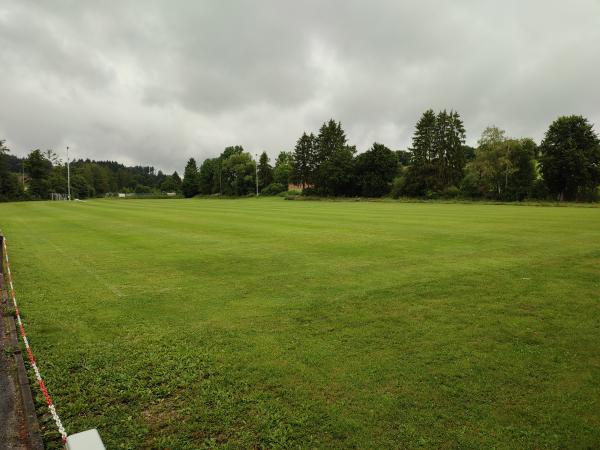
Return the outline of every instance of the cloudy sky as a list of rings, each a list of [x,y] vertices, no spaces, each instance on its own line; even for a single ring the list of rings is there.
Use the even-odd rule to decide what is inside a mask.
[[[191,155],[199,160],[219,154],[225,146],[240,144],[253,153],[264,150],[273,156],[283,149],[291,149],[303,130],[311,131],[331,117],[341,121],[351,142],[362,152],[375,140],[395,149],[408,147],[417,117],[426,109],[457,109],[464,119],[469,143],[474,144],[485,125],[496,124],[513,136],[532,136],[538,141],[551,121],[561,114],[583,114],[600,128],[600,0],[565,0],[315,1],[258,0],[248,1],[52,1],[0,0],[0,135],[15,154],[22,155],[34,148],[52,148],[62,154],[68,144],[76,156],[152,165],[167,171],[180,170]]]

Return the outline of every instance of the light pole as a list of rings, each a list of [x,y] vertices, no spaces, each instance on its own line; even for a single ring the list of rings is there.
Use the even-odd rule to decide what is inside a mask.
[[[256,189],[256,194],[257,198],[259,196],[258,183],[258,154],[255,154],[256,158],[255,163],[255,171]]]
[[[67,153],[67,168],[68,188],[68,199],[69,201],[71,200],[71,196],[70,177],[70,165],[69,152],[69,148],[68,146],[66,147]]]
[[[224,194],[223,193],[222,184],[222,161],[223,160],[219,159],[219,181],[220,195]]]

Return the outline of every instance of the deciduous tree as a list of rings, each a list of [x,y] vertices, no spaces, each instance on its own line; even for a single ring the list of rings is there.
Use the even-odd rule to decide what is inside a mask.
[[[255,192],[255,164],[250,154],[246,152],[233,152],[223,162],[222,170],[224,194],[229,195],[240,196],[249,194]]]
[[[19,197],[20,191],[17,176],[10,172],[8,167],[7,156],[9,150],[5,145],[5,141],[0,139],[0,201],[14,200]]]
[[[287,188],[293,177],[294,165],[294,160],[292,152],[283,151],[278,154],[276,159],[275,166],[273,172],[273,182],[283,185]]]
[[[398,161],[396,154],[388,148],[382,144],[374,143],[369,150],[357,156],[355,162],[355,171],[356,179],[360,191],[360,195],[368,197],[380,197],[389,193],[392,180],[397,175]]]
[[[30,177],[28,194],[35,199],[47,199],[49,194],[49,183],[48,179],[52,169],[52,164],[38,148],[29,154],[25,162],[25,169]]]
[[[541,157],[540,161],[543,177],[551,193],[559,200],[569,200],[584,199],[600,182],[600,145],[599,138],[591,125],[585,117],[573,115],[560,117],[550,125],[540,146]]]
[[[504,130],[493,126],[485,129],[479,140],[475,158],[468,164],[467,173],[462,184],[463,193],[470,195],[480,195],[500,200],[522,200],[529,195],[535,176],[534,158],[535,154],[535,143],[530,139],[508,139]]]

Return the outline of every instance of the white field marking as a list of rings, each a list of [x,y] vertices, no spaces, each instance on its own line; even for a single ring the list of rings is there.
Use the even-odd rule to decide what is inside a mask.
[[[53,242],[49,240],[41,238],[37,239],[49,244],[50,245],[67,260],[72,262],[93,277],[102,285],[113,294],[118,297],[122,297],[126,296],[124,295],[119,288],[109,282],[104,278],[97,274],[94,270],[90,269],[89,265],[82,262],[78,259],[73,257],[73,255],[68,254]],[[25,222],[17,219],[23,226],[23,227],[28,228]]]
[[[104,278],[99,275],[92,269],[90,267],[71,255],[69,255],[57,245],[50,241],[46,241],[59,253],[68,259],[69,259],[79,267],[92,276],[101,284],[113,294],[118,297],[124,297],[124,294],[114,284],[110,283]]]

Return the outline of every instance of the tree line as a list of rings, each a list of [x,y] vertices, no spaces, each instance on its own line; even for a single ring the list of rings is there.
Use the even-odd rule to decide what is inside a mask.
[[[551,124],[539,146],[532,138],[515,138],[507,136],[505,131],[495,126],[488,127],[483,132],[476,148],[466,145],[466,130],[458,112],[426,110],[416,124],[411,149],[395,151],[376,141],[366,152],[358,154],[354,145],[350,145],[341,124],[332,119],[324,123],[316,134],[304,132],[297,141],[293,152],[280,152],[273,166],[264,151],[256,161],[241,146],[229,147],[218,157],[207,159],[198,167],[193,157],[188,162],[184,173],[183,192],[185,196],[220,194],[234,196],[250,195],[256,192],[256,179],[260,194],[271,195],[286,191],[292,183],[306,195],[360,197],[376,197],[463,198],[517,201],[528,199],[598,201],[600,178],[600,140],[588,120],[580,116],[562,116]]]
[[[79,159],[70,162],[71,198],[99,197],[118,192],[129,193],[148,194],[162,192],[180,192],[182,181],[177,172],[167,175],[151,166],[138,166],[128,167],[115,161],[96,161]],[[42,151],[38,149],[31,151],[26,158],[19,158],[9,153],[9,149],[5,146],[4,141],[0,141],[0,201],[19,200],[33,200],[48,199],[51,193],[67,195],[67,166],[53,150]]]
[[[597,201],[599,196],[600,172],[600,141],[590,122],[582,116],[563,116],[552,122],[539,145],[532,139],[509,137],[503,129],[493,126],[484,129],[476,148],[466,145],[466,131],[458,111],[440,111],[426,110],[416,124],[411,147],[406,150],[393,150],[376,141],[367,151],[357,154],[356,146],[349,144],[341,123],[332,119],[322,124],[318,132],[305,132],[298,138],[293,151],[281,151],[272,163],[265,151],[255,158],[240,145],[228,147],[217,157],[205,159],[199,166],[194,158],[188,159],[182,180],[177,173],[166,175],[149,167],[127,167],[117,162],[81,160],[71,163],[73,195],[79,197],[102,196],[110,192],[178,192],[187,197],[198,195],[244,196],[253,194],[276,195],[294,187],[306,195],[324,196],[373,197],[465,198],[516,201],[529,199],[584,201]],[[10,155],[3,143],[0,147],[0,199],[46,198],[49,192],[66,193],[66,167],[52,151],[44,152],[35,149],[24,161]],[[19,168],[26,173],[26,182],[19,183]]]

